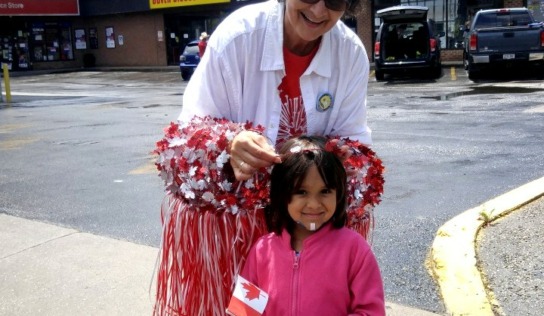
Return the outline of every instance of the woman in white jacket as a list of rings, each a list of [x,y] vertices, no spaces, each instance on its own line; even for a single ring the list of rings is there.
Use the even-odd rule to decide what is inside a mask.
[[[177,123],[172,123],[155,151],[161,155],[157,164],[168,190],[162,208],[163,231],[158,276],[156,314],[202,315],[223,315],[233,284],[232,279],[240,270],[253,242],[266,232],[261,209],[267,202],[267,179],[269,167],[281,161],[275,150],[289,138],[304,134],[337,137],[338,153],[346,162],[351,155],[373,157],[373,152],[362,144],[371,144],[370,130],[367,125],[366,103],[369,63],[365,49],[357,35],[339,20],[345,12],[353,12],[360,0],[272,0],[243,7],[227,17],[210,36],[205,54],[187,86],[183,99],[183,107]],[[361,187],[352,202],[358,213],[356,223],[350,225],[364,235],[368,234],[371,206],[377,204],[382,187],[378,182],[374,197],[364,196]],[[370,164],[381,174],[381,166],[377,158]],[[365,169],[358,176],[360,181],[367,174]]]

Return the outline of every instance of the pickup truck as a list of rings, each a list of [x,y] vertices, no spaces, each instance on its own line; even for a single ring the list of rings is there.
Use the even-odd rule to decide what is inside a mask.
[[[478,11],[472,21],[470,28],[466,30],[463,59],[465,67],[468,72],[469,79],[474,80],[480,78],[482,71],[487,69],[528,67],[537,71],[539,76],[544,75],[544,23],[534,21],[532,14],[527,8],[504,8]]]

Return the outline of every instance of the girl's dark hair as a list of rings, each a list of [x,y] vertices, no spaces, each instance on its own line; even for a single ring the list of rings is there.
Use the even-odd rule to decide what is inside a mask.
[[[269,232],[273,232],[279,235],[285,227],[291,234],[296,224],[289,215],[287,207],[291,200],[292,194],[299,189],[307,172],[311,166],[315,165],[327,188],[336,190],[336,209],[331,220],[334,227],[340,228],[344,226],[346,221],[346,193],[347,177],[345,169],[338,157],[334,153],[325,151],[326,138],[317,136],[300,136],[289,140],[282,146],[279,152],[283,162],[274,166],[271,174],[270,203],[264,211]]]

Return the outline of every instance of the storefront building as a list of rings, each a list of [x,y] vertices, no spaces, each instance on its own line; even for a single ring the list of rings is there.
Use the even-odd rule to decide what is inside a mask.
[[[51,5],[44,5],[39,1],[20,0],[16,1],[0,1],[0,57],[2,62],[7,64],[10,70],[26,70],[32,68],[33,61],[46,62],[70,62],[75,60],[72,27],[74,20],[80,14],[77,0],[52,1]]]
[[[113,0],[0,0],[0,39],[1,59],[11,70],[20,71],[32,69],[78,68],[98,66],[117,67],[177,65],[179,55],[185,44],[198,38],[202,31],[211,34],[224,17],[239,7],[263,0],[133,0],[129,1]],[[429,7],[429,18],[435,20],[437,31],[445,33],[441,41],[443,60],[461,60],[462,28],[477,10],[488,8],[528,6],[538,20],[543,20],[544,0],[372,0],[368,1],[362,0],[361,10],[354,17],[345,17],[345,22],[359,35],[366,47],[371,60],[375,32],[379,25],[379,19],[374,18],[377,10],[396,5],[419,5]]]

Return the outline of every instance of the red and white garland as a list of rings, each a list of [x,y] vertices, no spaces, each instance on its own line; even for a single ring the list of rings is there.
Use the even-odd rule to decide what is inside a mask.
[[[236,134],[243,130],[263,131],[262,126],[254,126],[249,122],[241,124],[222,119],[207,117],[195,117],[191,122],[183,125],[172,123],[165,129],[165,137],[157,143],[155,153],[159,155],[156,165],[168,191],[174,194],[199,211],[228,212],[236,214],[242,210],[261,208],[268,204],[270,167],[255,173],[254,177],[241,183],[235,180],[230,170],[227,146]],[[353,149],[353,153],[344,163],[347,168],[357,170],[348,176],[348,221],[347,225],[367,237],[369,227],[362,227],[363,223],[367,225],[372,208],[380,202],[384,181],[383,174],[384,168],[381,161],[371,149],[357,141],[337,137],[326,143],[326,150],[333,152],[339,151],[340,146],[346,145]]]
[[[346,170],[354,170],[355,172],[348,173],[347,196],[347,226],[361,234],[364,238],[369,239],[373,222],[372,211],[374,207],[380,203],[380,198],[383,191],[384,180],[383,176],[384,168],[382,162],[371,149],[357,141],[351,140],[348,138],[330,138],[325,147],[325,151],[338,152],[340,147],[346,145],[351,148],[353,153],[344,163]]]
[[[236,181],[230,168],[227,147],[237,133],[243,130],[250,130],[262,132],[263,128],[259,126],[254,127],[252,123],[234,123],[228,120],[208,117],[195,117],[190,123],[183,125],[172,123],[165,129],[165,137],[157,143],[155,153],[159,155],[156,165],[168,191],[183,199],[195,209],[200,211],[229,212],[235,215],[242,210],[264,207],[268,201],[269,190],[268,181],[271,169],[264,169],[256,172],[253,178],[243,182]]]

